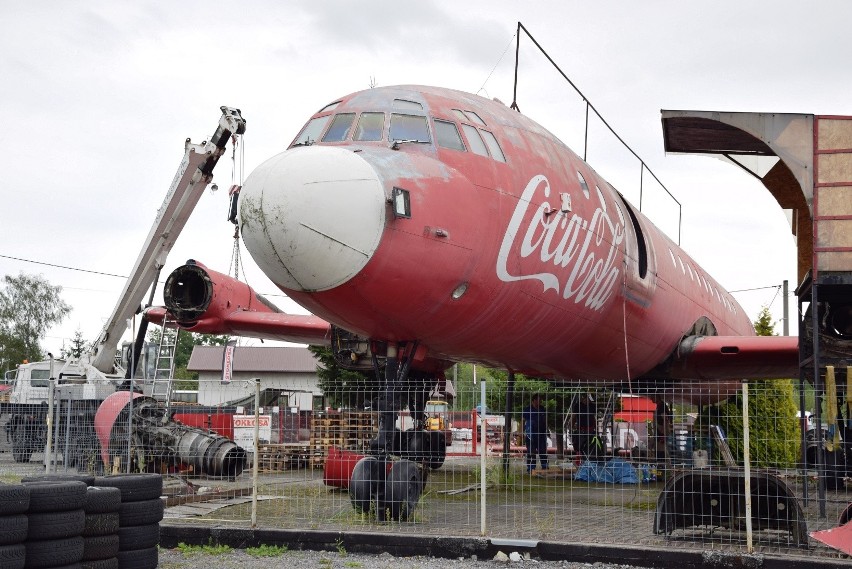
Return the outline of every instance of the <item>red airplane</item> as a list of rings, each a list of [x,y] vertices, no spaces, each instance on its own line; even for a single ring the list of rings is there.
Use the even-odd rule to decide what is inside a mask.
[[[240,194],[239,223],[245,246],[259,266],[280,289],[316,316],[284,315],[243,284],[191,262],[170,275],[164,292],[167,308],[149,309],[149,319],[160,320],[167,309],[188,330],[329,344],[353,362],[371,364],[385,382],[379,433],[372,454],[356,466],[350,490],[356,509],[369,509],[372,499],[389,505],[392,517],[405,518],[416,503],[422,476],[412,460],[398,460],[387,472],[387,455],[443,460],[441,443],[427,434],[400,435],[393,429],[401,393],[414,389],[409,402],[415,419],[421,415],[426,392],[453,361],[475,362],[533,376],[590,384],[629,385],[634,389],[677,385],[681,397],[695,403],[715,402],[734,393],[742,380],[798,376],[797,337],[755,337],[751,320],[730,294],[585,162],[543,127],[501,103],[450,89],[416,86],[400,86],[364,90],[335,100],[314,115],[288,149],[263,163],[247,178]]]

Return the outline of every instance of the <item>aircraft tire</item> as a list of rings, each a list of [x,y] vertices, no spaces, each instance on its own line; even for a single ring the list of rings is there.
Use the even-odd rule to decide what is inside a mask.
[[[369,513],[373,500],[377,498],[379,488],[382,481],[381,462],[373,456],[368,456],[361,459],[354,467],[349,486],[349,490],[350,500],[357,513]]]
[[[419,500],[423,487],[423,479],[420,467],[414,462],[407,460],[400,460],[393,465],[385,483],[384,501],[379,506],[388,509],[392,520],[399,521],[407,521],[413,512]]]
[[[430,452],[427,462],[427,466],[432,470],[436,470],[442,467],[445,461],[446,455],[446,437],[444,433],[440,431],[431,431],[430,434],[431,439]]]

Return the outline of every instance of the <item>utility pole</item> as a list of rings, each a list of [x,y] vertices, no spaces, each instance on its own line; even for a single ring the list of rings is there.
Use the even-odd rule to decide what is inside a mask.
[[[783,336],[789,336],[789,299],[788,292],[789,282],[785,279],[782,286],[783,304]]]

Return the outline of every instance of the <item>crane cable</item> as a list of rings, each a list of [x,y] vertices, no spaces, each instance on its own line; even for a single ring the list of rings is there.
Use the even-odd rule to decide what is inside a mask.
[[[239,192],[242,187],[244,176],[244,142],[243,135],[238,135],[234,134],[232,137],[232,152],[231,159],[232,163],[231,180],[231,190],[228,197],[232,200],[235,199],[234,194]],[[233,244],[231,258],[229,267],[229,271],[238,281],[241,267],[241,253],[239,237],[239,226],[235,219],[234,222],[235,228],[233,238]],[[243,279],[246,280],[244,268],[243,266]],[[236,153],[239,147],[239,155]]]

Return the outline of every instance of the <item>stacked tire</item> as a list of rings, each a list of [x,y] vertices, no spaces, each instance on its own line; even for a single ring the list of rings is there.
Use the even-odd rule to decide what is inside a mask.
[[[25,562],[26,546],[24,545],[28,531],[28,518],[26,514],[29,508],[30,492],[28,488],[22,485],[0,485],[0,567],[11,569],[23,569]]]
[[[85,507],[86,517],[85,528],[83,533],[84,543],[84,550],[82,564],[82,569],[118,569],[119,565],[117,557],[119,550],[119,511],[121,503],[121,493],[117,488],[92,486],[87,489]]]
[[[121,495],[121,502],[118,514],[118,569],[154,569],[158,565],[159,522],[163,519],[164,505],[160,497],[162,493],[163,485],[162,477],[157,474],[128,474],[100,477],[96,478],[95,486],[117,488]]]
[[[83,481],[37,481],[25,483],[30,492],[28,515],[28,534],[25,543],[25,568],[30,569],[49,569],[69,566],[78,567],[84,553],[84,540],[82,536],[86,522],[84,507],[86,501],[87,487]]]

